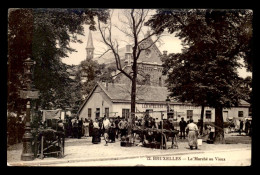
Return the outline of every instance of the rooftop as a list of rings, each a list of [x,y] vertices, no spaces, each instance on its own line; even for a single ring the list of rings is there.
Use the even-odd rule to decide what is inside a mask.
[[[141,85],[137,85],[136,96],[137,103],[138,101],[155,102],[165,102],[169,93],[166,87],[154,86]],[[98,83],[98,84],[102,89],[110,98],[113,101],[130,101],[131,99],[131,89],[129,84],[125,84],[105,83]]]

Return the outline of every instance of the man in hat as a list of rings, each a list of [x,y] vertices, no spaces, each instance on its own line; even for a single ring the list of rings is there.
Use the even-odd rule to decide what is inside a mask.
[[[187,125],[186,120],[185,122],[183,117],[182,116],[180,123],[179,121],[180,131],[180,136],[181,140],[183,137],[185,140],[185,129]]]

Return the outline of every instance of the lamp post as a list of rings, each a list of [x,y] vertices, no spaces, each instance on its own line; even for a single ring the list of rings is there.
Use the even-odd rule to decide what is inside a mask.
[[[27,99],[26,110],[26,117],[25,132],[22,139],[23,143],[23,149],[21,157],[21,160],[25,161],[29,161],[34,159],[34,154],[32,151],[32,141],[33,137],[31,132],[30,115],[31,117],[30,111],[31,107],[30,106],[30,99],[33,99],[38,98],[38,91],[32,91],[32,82],[33,66],[35,63],[35,61],[34,61],[29,58],[27,58],[24,62],[24,68],[25,84],[26,88],[20,91],[20,98]]]

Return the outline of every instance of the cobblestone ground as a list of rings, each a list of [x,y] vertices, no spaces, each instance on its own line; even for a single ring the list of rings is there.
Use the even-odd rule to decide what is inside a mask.
[[[92,144],[91,137],[84,137],[80,139],[68,138],[65,141],[65,157],[61,159],[56,158],[52,157],[46,157],[43,159],[44,161],[63,160],[91,159],[108,158],[115,158],[137,156],[153,155],[168,154],[172,154],[184,152],[194,153],[198,152],[207,151],[235,149],[251,149],[251,138],[247,136],[237,136],[237,134],[231,134],[226,137],[226,144],[208,144],[203,142],[202,146],[199,146],[198,150],[190,150],[187,143],[187,140],[178,140],[178,144],[179,148],[177,149],[169,149],[165,150],[146,148],[138,146],[132,147],[120,147],[120,141],[118,140],[114,143],[109,143],[108,146],[104,146],[104,142],[103,137],[100,144]],[[21,162],[22,143],[10,146],[7,150],[7,161],[9,164],[13,162]],[[40,161],[42,160],[38,158],[34,160]],[[168,142],[167,144],[169,145],[172,143]]]

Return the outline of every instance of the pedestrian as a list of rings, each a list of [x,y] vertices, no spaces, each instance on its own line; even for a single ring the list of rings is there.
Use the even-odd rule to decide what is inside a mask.
[[[67,136],[69,137],[73,137],[73,128],[72,119],[70,118],[69,117],[68,121],[67,134],[68,132]]]
[[[146,121],[146,127],[148,128],[152,128],[152,118],[150,116]]]
[[[118,125],[120,121],[120,117],[119,115],[115,121],[115,125],[116,127],[115,129],[116,135],[117,140],[118,138],[119,133],[119,129]]]
[[[116,130],[116,126],[115,122],[111,117],[110,121],[111,125],[109,129],[109,139],[111,143],[114,143],[115,142]]]
[[[244,124],[242,120],[239,120],[240,122],[239,135],[243,134],[242,133]]]
[[[84,137],[88,137],[89,135],[89,122],[86,117],[83,124],[83,135]]]
[[[246,135],[249,135],[250,123],[248,119],[246,119],[245,126],[245,131]]]
[[[73,120],[72,118],[72,124],[73,134],[73,138],[78,138],[78,121],[76,116]]]
[[[100,138],[100,128],[98,119],[96,118],[94,122],[93,121],[93,126],[92,139],[92,143],[95,144],[100,143],[101,139]]]
[[[193,119],[191,119],[189,124],[187,125],[188,135],[188,145],[189,145],[191,150],[192,150],[194,146],[196,150],[197,149],[198,143],[197,144],[198,135],[199,131],[198,133],[198,128],[196,124],[194,122],[193,124]]]
[[[93,131],[93,121],[94,120],[90,119],[89,126],[89,136],[92,137]]]
[[[153,128],[158,129],[158,125],[155,120],[154,117],[151,122],[152,129]]]
[[[110,121],[109,120],[106,116],[105,114],[104,117],[102,124],[102,128],[104,131],[104,139],[106,143],[105,146],[108,146],[108,144],[107,144],[109,140],[109,134],[108,136],[109,132],[109,129],[111,125]]]
[[[79,121],[78,119],[78,139],[81,139],[82,135],[83,122],[83,118],[82,117]]]
[[[122,137],[122,136],[126,136],[127,134],[128,123],[127,122],[125,118],[121,120],[118,125],[119,125],[120,132],[121,134],[121,139]]]
[[[182,116],[180,123],[179,121],[180,131],[180,139],[185,139],[185,129],[187,125],[187,124],[183,117]]]
[[[99,132],[100,132],[100,136],[103,136],[104,134],[104,128],[102,128],[103,121],[102,118],[98,120],[100,129]]]

